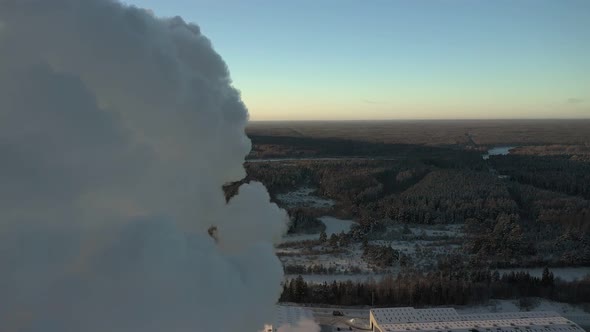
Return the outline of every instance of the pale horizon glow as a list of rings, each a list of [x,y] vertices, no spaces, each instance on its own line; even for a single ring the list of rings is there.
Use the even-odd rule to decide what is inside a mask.
[[[262,0],[247,2],[227,0],[129,0],[128,3],[152,10],[158,16],[181,16],[187,21],[196,22],[228,64],[235,87],[239,89],[254,121],[281,120],[441,119],[572,118],[590,118],[590,2],[585,0],[457,1],[385,1],[338,0],[285,2]]]

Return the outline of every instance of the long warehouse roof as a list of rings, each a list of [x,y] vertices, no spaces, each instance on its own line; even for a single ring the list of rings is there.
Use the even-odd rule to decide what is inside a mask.
[[[410,307],[400,308],[372,309],[371,316],[374,323],[382,332],[434,331],[435,332],[462,331],[497,332],[504,331],[537,332],[548,332],[553,331],[564,332],[571,331],[581,332],[585,331],[576,324],[554,312],[541,311],[537,312],[484,313],[460,315],[453,308],[431,309],[415,309]]]

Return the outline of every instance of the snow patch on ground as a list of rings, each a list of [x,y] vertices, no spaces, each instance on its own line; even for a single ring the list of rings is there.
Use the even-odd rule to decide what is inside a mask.
[[[515,146],[501,146],[499,147],[495,147],[491,149],[488,150],[487,153],[482,155],[482,158],[485,160],[489,159],[490,156],[495,155],[507,155],[509,154],[511,149],[515,148]]]
[[[417,227],[410,227],[410,231],[411,231],[413,235],[417,236],[424,235],[431,237],[439,236],[440,237],[444,236],[449,237],[456,237],[463,236],[462,228],[464,224],[452,224],[444,226],[444,228],[423,226]]]
[[[291,235],[285,236],[281,239],[281,243],[295,242],[313,240],[318,240],[319,238],[319,233],[315,233],[317,234],[307,234]]]
[[[414,254],[416,250],[416,241],[410,241],[392,240],[390,241],[386,240],[371,240],[368,244],[375,245],[388,246],[402,253],[409,254]]]
[[[362,254],[362,250],[358,244],[353,245],[344,252],[339,253],[321,254],[315,254],[285,255],[287,256],[280,255],[279,258],[284,265],[299,265],[309,267],[317,265],[322,265],[327,268],[331,267],[336,269],[340,273],[348,271],[352,268],[359,268],[362,272],[367,273],[373,272],[373,269],[369,267],[367,263],[361,258]],[[337,274],[333,276],[339,276]]]
[[[370,280],[379,281],[388,274],[338,274],[326,275],[313,274],[309,275],[302,275],[303,279],[308,282],[321,284],[325,282],[330,283],[334,281],[339,282],[344,282],[348,281],[357,282],[366,282]],[[298,277],[298,275],[285,275],[285,280],[293,279]]]
[[[309,267],[321,265],[327,268],[334,268],[338,273],[333,276],[311,276],[310,278],[323,281],[368,279],[367,274],[381,274],[390,273],[396,276],[399,272],[400,267],[398,263],[392,267],[377,269],[368,265],[362,258],[363,248],[361,243],[354,243],[338,249],[339,252],[321,253],[330,248],[323,245],[317,245],[312,248],[298,248],[295,244],[291,247],[276,249],[284,266],[295,265]],[[371,240],[368,244],[388,246],[408,256],[411,261],[411,265],[420,269],[430,269],[436,262],[437,256],[451,254],[459,249],[460,245],[445,240],[439,237],[452,238],[461,234],[461,225],[445,225],[444,227],[438,226],[430,226],[416,229],[409,234],[402,235],[401,230],[391,229],[399,235],[394,235],[392,240]],[[328,216],[319,218],[326,226],[326,232],[329,238],[332,234],[348,233],[354,221],[344,220]],[[285,237],[283,243],[307,240],[319,240],[319,234],[298,235]],[[426,232],[431,239],[418,240],[414,234],[423,234],[422,230]],[[347,274],[351,272],[355,274]]]
[[[350,231],[351,226],[356,222],[349,220],[339,219],[334,217],[328,216],[323,216],[318,219],[325,224],[326,228],[325,232],[329,238],[332,234],[339,234],[342,232],[346,233]],[[283,237],[282,243],[302,241],[311,240],[319,240],[319,232],[314,234],[309,234],[291,235]]]
[[[340,234],[341,232],[348,233],[355,222],[351,220],[338,219],[334,217],[328,216],[323,216],[318,219],[323,222],[326,226],[326,233],[329,238],[333,234]]]
[[[309,187],[302,187],[294,191],[277,195],[277,200],[281,203],[286,207],[291,208],[298,207],[321,208],[328,208],[332,207],[336,203],[332,200],[312,195],[316,190],[316,189]]]

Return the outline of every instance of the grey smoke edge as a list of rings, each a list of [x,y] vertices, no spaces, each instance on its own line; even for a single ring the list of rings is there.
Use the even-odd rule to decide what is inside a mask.
[[[280,291],[282,269],[271,245],[285,232],[286,213],[273,204],[262,184],[253,183],[242,186],[238,194],[226,205],[221,185],[244,177],[243,161],[251,146],[243,131],[249,115],[230,79],[226,65],[196,25],[186,23],[179,18],[159,19],[149,12],[106,0],[0,0],[0,271],[0,331],[69,332],[257,331],[269,320]],[[219,244],[206,234],[211,224],[218,227]]]

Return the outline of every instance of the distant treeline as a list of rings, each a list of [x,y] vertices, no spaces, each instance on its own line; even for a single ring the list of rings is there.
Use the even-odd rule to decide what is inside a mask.
[[[459,167],[469,166],[483,169],[484,165],[480,152],[463,150],[456,146],[432,146],[416,144],[396,144],[333,138],[318,138],[302,137],[249,135],[253,145],[253,149],[247,159],[271,158],[306,158],[329,157],[359,157],[374,158],[385,157],[399,159],[423,159],[426,164],[442,167],[454,166]],[[460,165],[457,161],[461,161]]]
[[[545,269],[541,278],[535,277],[525,272],[513,272],[501,275],[496,271],[475,271],[439,272],[426,274],[414,273],[383,277],[380,281],[316,283],[306,282],[301,276],[284,283],[283,290],[280,301],[287,302],[339,305],[409,306],[462,305],[484,303],[491,299],[517,299],[536,297],[575,304],[588,302],[590,298],[590,277],[577,281],[567,282],[556,279],[550,271]]]

